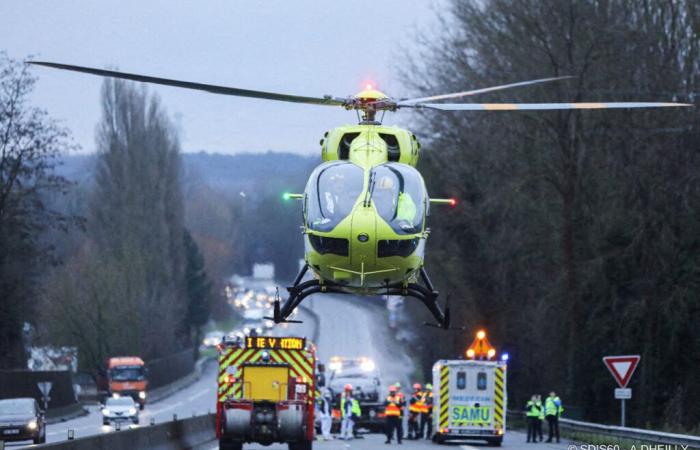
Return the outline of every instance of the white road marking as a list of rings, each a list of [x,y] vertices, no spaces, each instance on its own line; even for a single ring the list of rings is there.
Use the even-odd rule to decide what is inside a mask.
[[[192,401],[197,398],[202,396],[212,391],[210,390],[212,389],[205,389],[201,391],[188,397],[187,400],[191,402]]]

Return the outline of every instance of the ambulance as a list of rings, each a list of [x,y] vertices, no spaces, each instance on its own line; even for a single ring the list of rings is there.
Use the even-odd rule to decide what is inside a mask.
[[[466,352],[467,359],[440,360],[435,363],[432,370],[433,384],[433,441],[441,445],[447,441],[470,440],[482,440],[493,446],[501,446],[506,428],[507,395],[506,390],[507,354],[502,355],[497,361],[495,349],[489,344],[484,331],[480,329],[475,340]]]

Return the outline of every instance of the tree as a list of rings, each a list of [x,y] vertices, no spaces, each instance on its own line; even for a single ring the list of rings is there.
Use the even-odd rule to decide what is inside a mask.
[[[209,319],[211,310],[211,284],[206,273],[204,259],[200,252],[198,246],[187,229],[183,234],[186,261],[185,270],[185,281],[188,301],[187,314],[184,321],[184,326],[193,338],[194,346],[197,350],[201,339],[201,329],[206,324]]]
[[[78,344],[86,366],[99,367],[104,358],[118,354],[136,354],[148,359],[158,358],[191,346],[190,329],[182,325],[188,315],[188,302],[182,197],[180,182],[181,163],[178,136],[156,96],[149,96],[144,88],[123,81],[105,80],[102,91],[103,116],[97,132],[97,156],[94,186],[89,199],[87,233],[79,251],[51,277],[52,289],[46,293],[45,323],[53,340],[58,342]]]
[[[463,304],[457,306],[455,320],[487,325],[495,338],[518,355],[512,365],[510,385],[522,389],[510,398],[521,399],[538,390],[556,389],[582,414],[601,421],[601,412],[615,412],[606,372],[601,369],[600,357],[608,352],[641,352],[643,363],[633,382],[648,395],[632,404],[631,420],[659,424],[669,404],[688,429],[700,421],[699,388],[692,361],[700,357],[699,332],[687,325],[699,319],[700,258],[698,252],[698,175],[700,171],[698,111],[681,110],[452,114],[421,115],[417,120],[428,138],[423,166],[432,192],[453,194],[462,199],[457,212],[437,218],[428,252],[429,266],[438,271],[440,290],[457,293]],[[426,65],[414,64],[406,71],[410,83],[422,94],[461,91],[467,86],[485,86],[557,75],[574,75],[571,81],[488,94],[478,101],[576,101],[693,100],[700,87],[700,11],[693,1],[491,0],[482,2],[454,2],[445,23],[448,31],[424,45]],[[464,349],[453,343],[452,354]]]
[[[28,99],[35,82],[26,65],[11,59],[4,53],[0,52],[0,365],[6,367],[27,367],[22,341],[23,322],[33,322],[37,279],[52,258],[51,248],[41,241],[43,233],[49,229],[63,229],[75,220],[45,207],[44,197],[50,193],[65,194],[70,185],[67,181],[53,172],[57,156],[73,149],[67,130],[60,127],[42,110],[29,104]]]

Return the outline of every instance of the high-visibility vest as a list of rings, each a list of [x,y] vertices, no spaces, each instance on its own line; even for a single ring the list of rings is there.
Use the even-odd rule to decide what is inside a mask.
[[[355,398],[351,398],[351,413],[352,415],[361,416],[361,409],[359,403]],[[341,414],[343,418],[346,417],[346,407],[345,409],[346,402],[346,398],[344,395],[341,399]]]
[[[424,407],[423,412],[427,414],[432,413],[433,405],[433,395],[432,391],[425,391],[423,394],[423,401]]]
[[[398,403],[400,408],[400,417],[403,417],[404,413],[404,408],[406,404],[404,394],[400,392],[397,392],[396,395],[398,399]]]
[[[545,416],[545,410],[541,401],[539,400],[535,402],[535,404],[539,409],[539,418],[540,420],[544,420]]]
[[[400,417],[401,415],[400,400],[397,396],[393,396],[389,395],[385,402],[385,414],[388,418],[388,416]]]
[[[538,409],[536,408],[535,404],[536,403],[532,401],[528,401],[526,405],[526,416],[529,417],[539,417],[540,413]]]
[[[413,394],[410,400],[409,407],[409,411],[413,413],[421,413],[423,408],[422,398],[421,397],[421,393],[419,392]]]
[[[560,398],[558,397],[548,397],[545,401],[545,416],[556,416],[558,417],[562,415],[563,409]]]

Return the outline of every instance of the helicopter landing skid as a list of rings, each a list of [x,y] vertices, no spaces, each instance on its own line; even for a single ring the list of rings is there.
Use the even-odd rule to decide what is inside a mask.
[[[425,325],[440,328],[445,330],[450,329],[450,310],[448,305],[446,305],[444,313],[437,302],[437,298],[439,294],[434,288],[424,268],[420,268],[420,276],[425,286],[417,283],[410,283],[405,286],[387,286],[385,293],[387,295],[398,295],[406,297],[412,297],[421,301],[428,309],[438,323],[430,323],[426,322]]]
[[[287,319],[307,296],[318,293],[334,293],[345,294],[349,293],[340,286],[329,284],[322,284],[316,279],[301,282],[308,269],[308,265],[304,265],[294,281],[293,285],[287,288],[289,296],[282,306],[278,298],[274,301],[273,317],[266,317],[266,319],[273,320],[276,324],[283,323],[300,323],[301,321]],[[434,288],[425,270],[421,268],[420,275],[425,286],[415,283],[410,283],[405,286],[401,285],[387,286],[382,294],[391,295],[397,295],[416,298],[426,306],[436,320],[437,324],[427,323],[425,325],[446,329],[450,329],[450,311],[448,305],[443,312],[437,302],[438,292]]]

